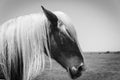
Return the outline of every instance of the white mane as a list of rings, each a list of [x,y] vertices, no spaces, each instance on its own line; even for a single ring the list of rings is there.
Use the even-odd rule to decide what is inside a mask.
[[[43,71],[44,71],[45,61],[45,56],[44,47],[46,48],[48,56],[51,64],[51,59],[49,49],[48,51],[47,36],[45,36],[49,34],[49,28],[50,24],[47,20],[45,16],[42,14],[31,14],[29,15],[23,16],[13,19],[10,20],[6,22],[1,26],[0,33],[0,64],[2,67],[6,80],[10,80],[10,75],[11,67],[15,67],[19,65],[15,64],[18,62],[18,57],[22,63],[23,60],[23,80],[31,80],[37,76]],[[69,19],[64,13],[60,12],[53,12],[57,15],[58,19],[66,25],[66,28],[74,39],[76,39],[76,34],[73,26],[69,20]],[[15,70],[17,70],[16,68]],[[7,61],[9,62],[6,62]],[[6,65],[7,64],[9,65]]]

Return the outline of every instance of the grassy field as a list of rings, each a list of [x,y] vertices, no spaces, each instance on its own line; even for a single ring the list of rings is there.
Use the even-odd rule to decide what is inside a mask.
[[[87,70],[84,73],[83,71],[83,75],[77,79],[75,80],[120,80],[120,53],[108,53],[110,54],[106,53],[108,54],[104,53],[99,53],[101,52],[97,53],[98,52],[94,53],[84,53],[83,55],[84,57]],[[46,66],[46,68],[44,72],[34,80],[71,80],[69,76],[65,70],[57,63],[54,61],[53,60],[53,65],[51,66],[53,66],[51,70],[48,69],[48,66]]]

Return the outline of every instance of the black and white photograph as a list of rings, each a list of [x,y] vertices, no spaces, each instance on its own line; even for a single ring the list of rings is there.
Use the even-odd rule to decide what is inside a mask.
[[[0,80],[120,80],[120,0],[0,0]]]

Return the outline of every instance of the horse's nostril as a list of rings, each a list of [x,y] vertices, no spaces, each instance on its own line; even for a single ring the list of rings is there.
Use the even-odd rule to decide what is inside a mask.
[[[81,71],[77,69],[81,69],[80,68],[76,68],[74,65],[73,67],[69,68],[69,72],[72,79],[75,79],[81,75]]]
[[[68,68],[68,72],[69,72],[72,79],[76,79],[77,77],[81,76],[83,71],[84,71],[84,64],[82,63],[78,66],[74,66],[70,68]]]
[[[74,73],[75,72],[77,71],[77,68],[73,66],[71,69]]]
[[[78,71],[83,71],[83,67],[81,66],[79,66],[78,69]]]
[[[85,71],[85,67],[84,64],[82,64],[78,67],[78,71]]]

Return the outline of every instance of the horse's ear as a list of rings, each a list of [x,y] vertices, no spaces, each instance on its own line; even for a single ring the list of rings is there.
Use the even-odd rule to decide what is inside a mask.
[[[55,28],[57,28],[57,23],[58,19],[56,15],[50,11],[46,9],[42,6],[41,6],[43,11],[47,18],[54,27]]]

